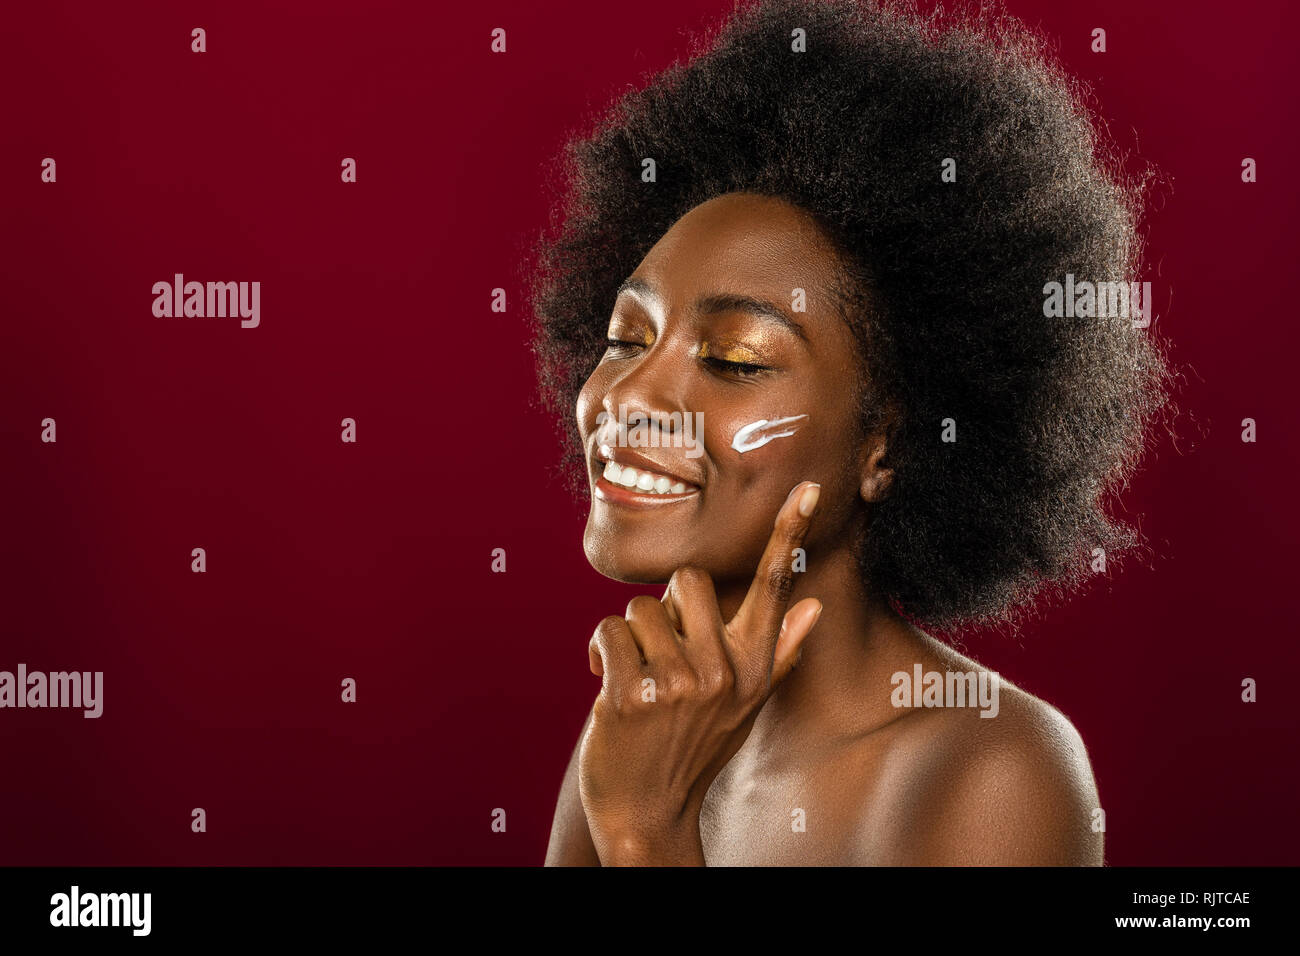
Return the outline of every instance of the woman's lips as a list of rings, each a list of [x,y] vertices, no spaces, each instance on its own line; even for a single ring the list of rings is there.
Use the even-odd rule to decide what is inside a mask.
[[[593,457],[596,466],[614,483],[620,483],[629,488],[636,486],[643,474],[648,476],[652,484],[659,479],[666,478],[671,486],[679,484],[684,485],[687,490],[698,489],[700,482],[687,477],[687,469],[678,465],[673,465],[622,446],[603,442],[598,445]],[[639,490],[650,491],[643,483]],[[616,468],[610,468],[611,462]]]
[[[606,462],[601,477],[605,479],[608,483],[649,495],[684,494],[688,489],[688,485],[684,482],[671,476],[645,468],[639,468],[628,465],[622,465],[612,460]],[[689,486],[692,491],[694,486]]]
[[[636,453],[601,444],[594,465],[600,469],[594,485],[597,498],[623,504],[654,504],[680,501],[698,494],[700,487],[665,469],[661,470],[657,463]]]
[[[699,489],[695,487],[687,487],[679,484],[679,487],[686,487],[685,491],[677,492],[669,491],[664,493],[642,491],[635,487],[629,488],[620,483],[612,482],[602,474],[594,484],[595,496],[600,500],[616,504],[634,506],[648,506],[665,505],[689,499],[698,495]]]

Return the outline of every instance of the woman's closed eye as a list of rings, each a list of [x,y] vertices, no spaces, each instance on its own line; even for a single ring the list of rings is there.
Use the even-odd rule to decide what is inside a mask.
[[[704,357],[703,361],[709,366],[722,372],[746,377],[759,375],[764,372],[771,371],[770,367],[750,362],[742,362],[713,357]]]
[[[647,347],[645,342],[610,337],[606,339],[607,345],[606,355],[613,353],[619,355],[624,355],[629,353],[633,350]]]
[[[713,347],[707,342],[701,346],[698,356],[709,367],[725,375],[747,378],[760,375],[765,372],[772,371],[771,367],[762,363],[758,354],[746,347],[734,346]]]
[[[773,370],[770,366],[751,360],[748,350],[727,349],[720,355],[712,354],[707,343],[701,349],[697,357],[709,367],[720,374],[744,378],[754,377]],[[607,349],[605,354],[607,358],[620,358],[627,357],[649,347],[650,343],[610,335],[606,340]]]

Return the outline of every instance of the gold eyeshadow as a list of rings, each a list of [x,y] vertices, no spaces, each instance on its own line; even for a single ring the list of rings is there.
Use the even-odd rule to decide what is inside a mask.
[[[765,364],[765,359],[751,348],[740,344],[721,344],[715,346],[706,341],[702,344],[698,354],[698,358],[716,358],[722,361],[740,364]]]
[[[765,355],[754,348],[743,343],[731,341],[713,341],[705,340],[700,345],[696,356],[701,359],[708,359],[740,365],[756,365],[765,366],[771,364]],[[655,329],[639,322],[629,323],[621,320],[612,323],[607,334],[608,338],[631,342],[639,341],[647,348],[652,347],[656,340]]]
[[[611,325],[606,334],[607,338],[628,341],[640,340],[642,344],[648,347],[653,345],[655,340],[654,330],[650,327],[633,325],[625,323],[616,322]]]

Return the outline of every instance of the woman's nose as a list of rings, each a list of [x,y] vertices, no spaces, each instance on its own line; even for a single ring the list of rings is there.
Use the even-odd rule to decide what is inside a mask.
[[[657,342],[651,346],[615,380],[609,385],[602,403],[608,416],[626,425],[637,423],[629,420],[635,416],[652,428],[668,429],[674,418],[679,419],[687,410],[684,406],[686,387],[682,358]]]

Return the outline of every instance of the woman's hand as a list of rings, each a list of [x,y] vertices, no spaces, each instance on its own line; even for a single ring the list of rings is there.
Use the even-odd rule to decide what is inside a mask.
[[[821,487],[806,481],[793,490],[782,507],[748,593],[732,621],[723,622],[710,576],[689,566],[676,570],[661,601],[645,595],[632,599],[624,617],[610,616],[601,621],[588,645],[591,671],[604,678],[579,755],[579,789],[592,837],[602,864],[704,864],[698,815],[711,782],[743,744],[763,703],[795,664],[802,645],[823,608],[816,598],[804,599],[786,611],[794,583],[791,556],[807,532]]]

